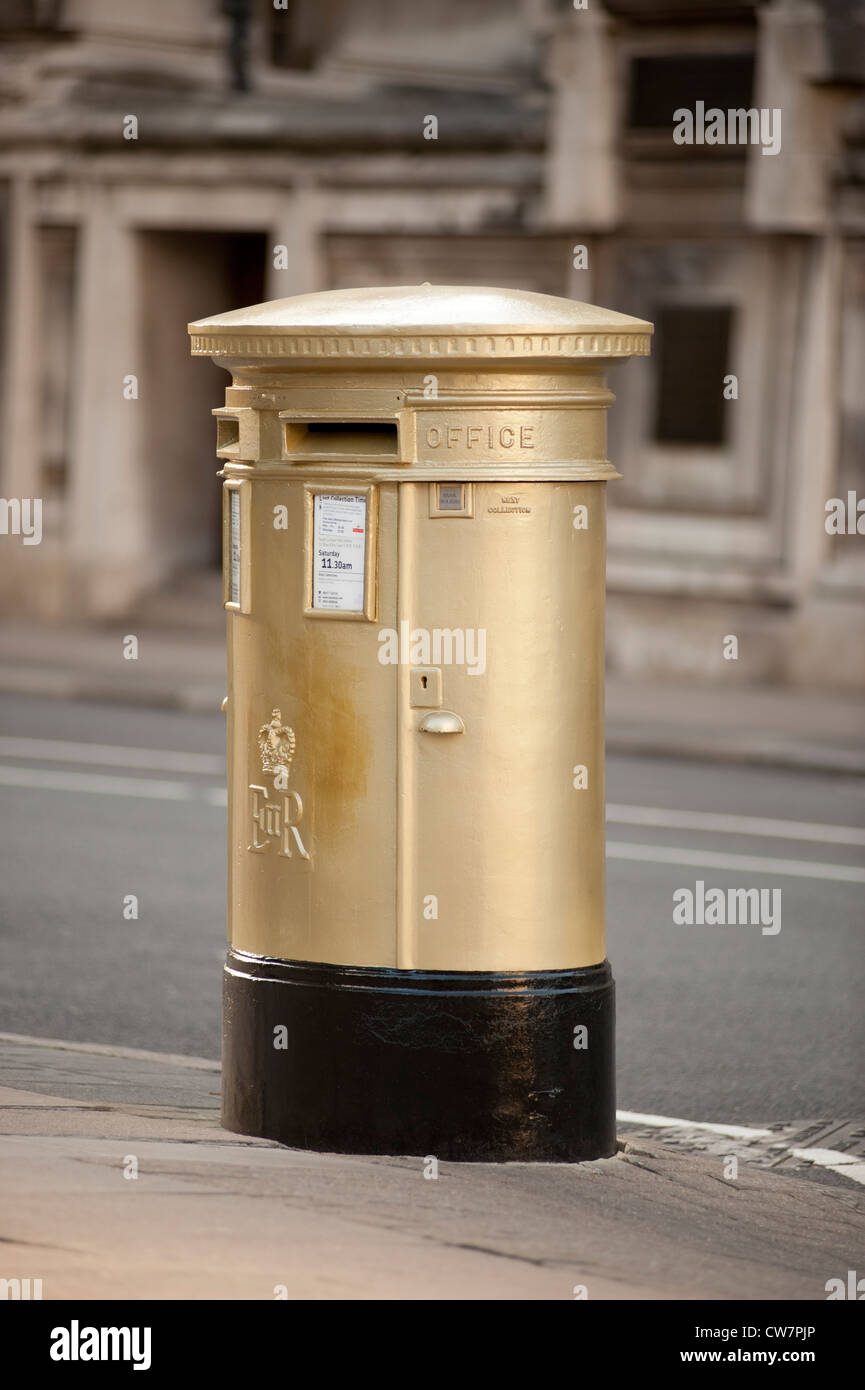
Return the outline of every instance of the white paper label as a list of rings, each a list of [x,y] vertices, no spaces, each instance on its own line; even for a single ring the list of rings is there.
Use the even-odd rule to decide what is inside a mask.
[[[233,489],[229,492],[230,544],[230,571],[229,602],[240,605],[240,496],[237,489]]]
[[[366,539],[366,495],[319,494],[314,494],[313,541],[313,608],[318,609],[360,613],[364,608],[365,543]]]

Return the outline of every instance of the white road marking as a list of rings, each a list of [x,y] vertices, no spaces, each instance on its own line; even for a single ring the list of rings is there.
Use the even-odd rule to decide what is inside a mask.
[[[865,1164],[859,1155],[846,1154],[842,1152],[823,1149],[795,1149],[790,1151],[794,1158],[814,1163],[865,1185]]]
[[[606,820],[612,823],[808,841],[865,847],[865,829],[840,825],[612,803],[606,807]],[[225,758],[221,755],[25,737],[0,736],[0,757],[74,763],[220,777],[225,774]],[[218,789],[205,798],[224,806],[224,792]]]
[[[0,736],[0,757],[6,757],[82,763],[100,766],[110,766],[206,775],[225,776],[225,759],[221,755],[53,740],[49,739]]]
[[[0,771],[0,785],[42,790],[82,792],[179,801],[187,801],[194,798],[193,784],[138,777],[123,777],[104,774],[94,774],[2,767]]]
[[[773,1130],[705,1122],[697,1122],[664,1116],[625,1111],[616,1111],[616,1117],[619,1122],[661,1128],[689,1128],[733,1138],[750,1139],[764,1138],[773,1135]]]
[[[710,813],[634,805],[608,804],[606,812],[607,821],[619,824],[654,826],[662,828],[701,830],[712,832],[750,836],[802,840],[824,843],[865,846],[865,829],[831,824],[792,821],[721,813]]]
[[[857,1163],[862,1161],[861,1156],[854,1154],[845,1154],[841,1152],[822,1148],[805,1148],[790,1150],[794,1157],[826,1166],[843,1166]]]
[[[648,1128],[694,1130],[736,1139],[754,1141],[771,1137],[776,1131],[751,1127],[685,1120],[671,1117],[620,1110],[616,1112],[617,1122]],[[865,1165],[860,1156],[827,1149],[792,1149],[789,1156],[821,1166],[865,1185]]]
[[[865,867],[792,859],[770,858],[625,842],[607,841],[607,858],[702,868],[713,868],[725,870],[859,883],[865,882]]]
[[[134,776],[126,777],[100,773],[13,767],[0,765],[0,786],[125,796],[136,798],[178,801],[197,801],[222,809],[228,804],[225,786],[200,786],[194,783]],[[865,867],[811,861],[751,856],[629,842],[609,841],[606,850],[608,858],[688,867],[707,868],[860,883],[865,881]],[[154,753],[144,749],[126,749],[97,745],[58,744],[54,748],[94,748],[119,755],[134,755],[141,758],[141,767],[154,767],[175,755]],[[206,755],[176,755],[194,760],[196,771],[222,769],[221,760]],[[655,808],[631,808],[613,807],[612,811],[655,812]],[[9,740],[0,739],[0,755]],[[838,829],[848,831],[847,827],[822,827],[827,830]],[[11,740],[19,746],[24,740]]]

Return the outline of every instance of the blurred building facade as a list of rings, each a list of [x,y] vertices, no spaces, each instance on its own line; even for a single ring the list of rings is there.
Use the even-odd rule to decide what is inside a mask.
[[[219,502],[209,410],[222,402],[225,373],[188,355],[186,321],[230,307],[325,288],[420,282],[514,285],[604,305],[656,321],[655,356],[615,372],[610,452],[625,478],[610,488],[610,663],[623,674],[711,679],[724,666],[724,636],[739,636],[741,679],[856,687],[865,685],[865,539],[826,532],[826,500],[865,495],[865,24],[854,0],[587,0],[584,9],[567,0],[196,0],[0,0],[0,260],[3,274],[1,495],[44,500],[42,544],[1,535],[2,612],[50,619],[125,616],[147,595],[218,562]],[[781,147],[674,143],[673,111],[705,107],[781,110]]]

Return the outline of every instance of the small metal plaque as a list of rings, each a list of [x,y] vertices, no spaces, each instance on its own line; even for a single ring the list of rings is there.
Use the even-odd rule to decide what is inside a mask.
[[[430,484],[430,518],[447,517],[469,517],[473,516],[471,483],[437,483]]]

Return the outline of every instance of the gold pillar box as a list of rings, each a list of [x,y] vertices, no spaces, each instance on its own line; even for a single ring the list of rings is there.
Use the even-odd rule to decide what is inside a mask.
[[[193,353],[218,360],[233,376],[217,420],[217,453],[224,463],[225,605],[228,619],[229,941],[225,991],[224,1120],[229,1128],[311,1148],[477,1159],[597,1157],[614,1151],[612,978],[605,958],[603,714],[605,483],[618,475],[606,457],[607,365],[649,351],[651,324],[610,311],[530,292],[423,285],[313,294],[234,311],[189,325]]]

